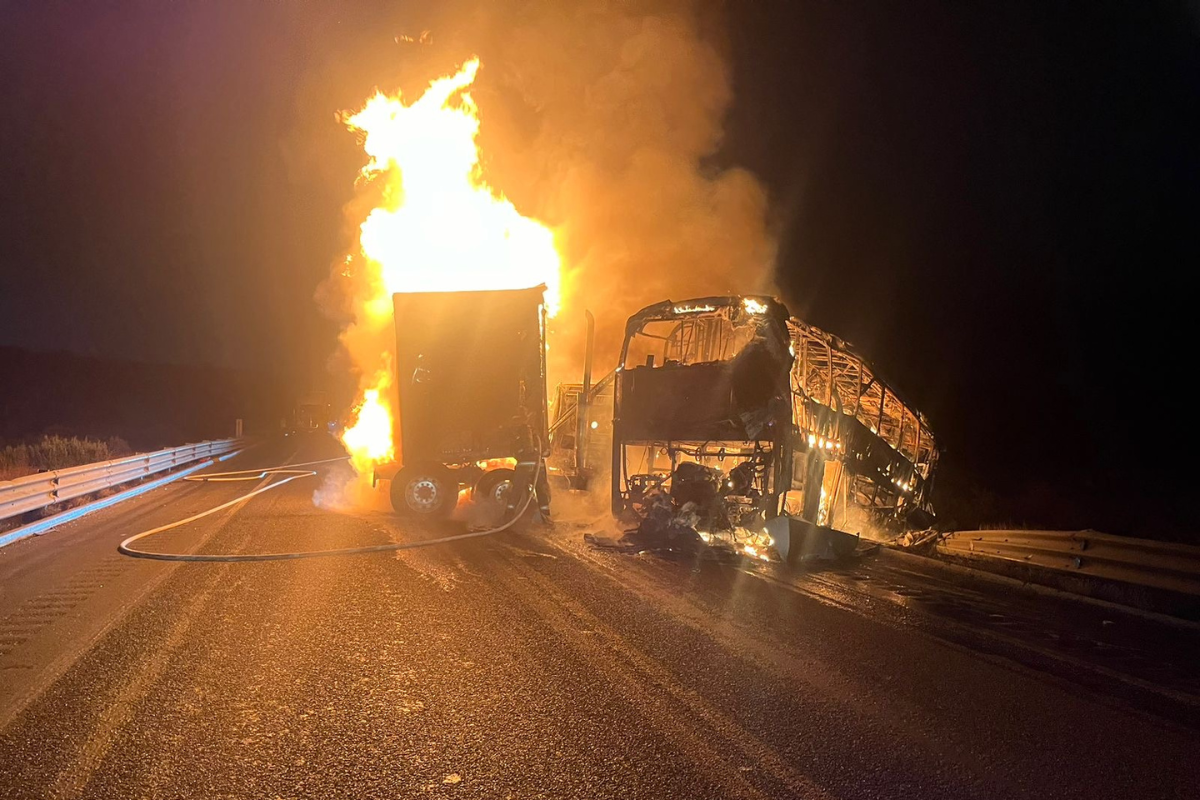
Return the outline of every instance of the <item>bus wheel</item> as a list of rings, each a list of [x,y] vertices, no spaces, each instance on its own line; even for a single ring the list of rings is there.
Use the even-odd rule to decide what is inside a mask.
[[[515,475],[515,470],[510,468],[498,468],[486,472],[480,477],[474,488],[474,497],[480,500],[501,508],[505,508],[514,483]]]
[[[458,492],[458,482],[453,472],[441,464],[420,464],[403,467],[392,480],[391,491],[391,502],[396,513],[418,518],[437,519],[448,517],[457,504]]]

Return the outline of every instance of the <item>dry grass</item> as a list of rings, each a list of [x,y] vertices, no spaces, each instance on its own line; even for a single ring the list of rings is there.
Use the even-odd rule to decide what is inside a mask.
[[[132,453],[129,445],[122,439],[115,437],[104,440],[48,435],[31,443],[11,445],[0,448],[0,480],[10,480],[26,475],[112,459]]]

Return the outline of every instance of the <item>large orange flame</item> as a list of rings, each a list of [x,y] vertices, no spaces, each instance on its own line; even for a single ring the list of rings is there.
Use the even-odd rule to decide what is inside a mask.
[[[483,290],[530,287],[545,283],[547,311],[552,317],[559,305],[561,266],[552,231],[537,220],[523,217],[508,200],[483,180],[476,140],[480,123],[478,110],[467,89],[474,81],[480,65],[477,58],[465,63],[456,74],[434,80],[418,100],[407,106],[400,95],[375,94],[360,111],[344,118],[348,127],[361,135],[363,148],[370,159],[361,172],[366,181],[384,180],[382,202],[361,222],[359,245],[368,270],[376,272],[374,295],[365,301],[362,316],[378,324],[392,321],[392,292]],[[359,472],[393,457],[390,376],[380,354],[380,362],[364,371],[371,375],[353,425],[342,437]]]
[[[356,420],[354,426],[343,432],[343,440],[351,455],[352,464],[358,473],[364,474],[377,463],[392,459],[395,455],[392,434],[392,416],[388,403],[384,396],[386,388],[391,386],[390,377],[385,372],[376,377],[377,388],[365,390],[363,399],[355,408]]]

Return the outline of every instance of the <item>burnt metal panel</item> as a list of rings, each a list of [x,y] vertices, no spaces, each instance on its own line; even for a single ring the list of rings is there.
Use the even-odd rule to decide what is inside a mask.
[[[515,455],[521,419],[528,418],[541,441],[547,441],[545,393],[543,287],[515,290],[414,293],[398,293],[393,296],[397,337],[396,377],[399,397],[398,434],[405,464],[421,461],[456,463]]]
[[[713,363],[680,367],[641,367],[619,373],[620,415],[623,441],[682,439],[686,440],[745,439],[744,431],[738,423],[733,398],[733,368],[729,363]]]

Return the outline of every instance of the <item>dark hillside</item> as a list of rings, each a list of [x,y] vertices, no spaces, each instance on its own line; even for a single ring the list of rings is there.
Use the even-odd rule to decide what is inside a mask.
[[[149,449],[232,435],[236,418],[245,419],[246,431],[264,433],[274,430],[290,405],[288,392],[267,375],[210,366],[160,364],[0,347],[0,443],[14,443],[47,433],[94,438],[122,437],[135,449]]]

